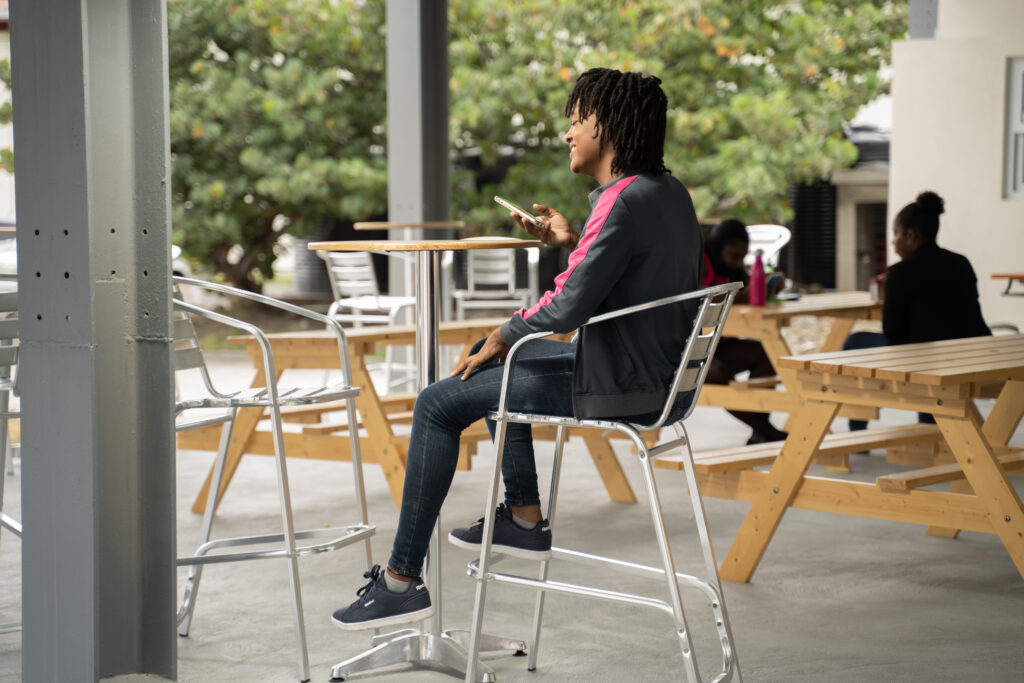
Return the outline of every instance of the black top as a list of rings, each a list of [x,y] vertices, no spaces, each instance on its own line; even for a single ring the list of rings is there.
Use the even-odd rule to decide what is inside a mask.
[[[510,345],[527,334],[543,330],[571,332],[594,315],[697,290],[703,252],[702,237],[688,190],[674,176],[641,174],[620,177],[589,193],[592,210],[576,247],[569,256],[567,269],[554,279],[554,289],[546,292],[534,306],[518,312],[501,327],[501,337]],[[685,301],[674,309],[659,308],[581,328],[575,356],[573,395],[574,416],[584,418],[617,417],[647,413],[662,409],[697,312],[696,301]]]
[[[893,345],[982,336],[991,334],[981,315],[975,273],[967,258],[931,243],[921,247],[908,257],[888,268],[885,283],[883,329],[889,344]]]

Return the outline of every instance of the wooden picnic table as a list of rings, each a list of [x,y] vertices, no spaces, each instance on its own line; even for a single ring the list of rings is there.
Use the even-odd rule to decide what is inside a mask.
[[[1007,280],[1006,288],[1003,292],[1003,295],[1008,296],[1024,296],[1024,292],[1010,291],[1014,283],[1024,283],[1024,273],[996,273],[991,275],[991,279],[1003,279]]]
[[[774,377],[767,382],[733,382],[728,385],[705,384],[700,394],[699,403],[728,409],[761,412],[787,412],[792,416],[800,405],[800,401],[795,371],[780,364],[780,359],[792,353],[782,333],[795,316],[814,316],[832,319],[831,327],[819,351],[838,351],[857,320],[881,320],[882,303],[872,300],[869,293],[860,291],[806,295],[797,300],[770,302],[764,306],[734,304],[722,333],[726,336],[750,338],[760,341],[773,365],[785,391],[776,391]],[[872,419],[878,416],[875,410],[861,406],[844,407],[843,416],[864,419]]]
[[[769,472],[743,468],[700,474],[703,491],[708,495],[749,500],[753,503],[724,560],[720,576],[733,581],[747,581],[752,576],[786,509],[791,507],[928,525],[933,535],[954,536],[959,528],[998,534],[1019,571],[1024,577],[1024,507],[1006,472],[1024,468],[1022,449],[1007,446],[1024,413],[1024,334],[976,338],[780,358],[780,368],[794,374],[803,402],[779,456],[763,461],[773,463]],[[875,484],[807,476],[810,459],[821,451],[831,422],[843,404],[932,413],[938,426],[912,425],[919,438],[942,438],[957,462],[877,478]],[[992,412],[983,420],[973,401],[983,383],[1003,382]],[[952,481],[951,491],[927,490],[921,487]]]
[[[409,437],[395,432],[396,425],[410,422],[415,394],[379,395],[374,388],[367,365],[367,358],[381,347],[388,345],[413,345],[416,334],[414,326],[366,326],[346,331],[354,383],[361,389],[355,401],[364,430],[360,441],[364,463],[380,465],[396,503],[400,504],[404,480],[405,460]],[[333,406],[327,404],[284,413],[285,422],[301,423],[301,432],[286,431],[285,441],[288,457],[335,460],[348,458],[348,435],[341,424],[321,421],[325,413],[342,409],[343,405]],[[288,369],[338,369],[337,338],[324,331],[269,334],[278,376]],[[273,447],[269,432],[256,429],[263,413],[256,409],[241,409],[236,419],[226,460],[220,500],[244,454],[273,455]],[[632,503],[636,498],[606,437],[590,429],[578,433],[583,437],[612,501]],[[463,358],[473,344],[507,319],[499,317],[442,322],[439,327],[439,344],[462,347]],[[221,429],[216,426],[179,433],[178,448],[216,451]],[[484,423],[480,421],[465,431],[461,440],[460,469],[469,469],[471,456],[481,441],[491,442]],[[252,386],[263,386],[262,356],[254,338],[230,337],[229,342],[245,346],[257,370]],[[192,506],[194,512],[203,512],[211,477],[209,473]],[[555,429],[534,426],[535,439],[554,439]]]

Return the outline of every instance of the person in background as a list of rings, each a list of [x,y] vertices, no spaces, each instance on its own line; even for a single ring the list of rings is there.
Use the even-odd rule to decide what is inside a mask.
[[[978,298],[977,279],[969,260],[962,255],[939,247],[936,241],[939,225],[939,217],[944,211],[944,200],[934,192],[925,191],[899,211],[893,222],[893,246],[901,260],[887,269],[884,279],[883,333],[859,332],[851,335],[844,341],[843,350],[856,349],[991,335],[990,330],[983,319]],[[866,422],[850,419],[850,430],[866,429]],[[920,413],[918,422],[931,423],[935,420],[928,414]]]
[[[735,219],[726,219],[715,225],[709,231],[705,243],[704,264],[702,272],[702,287],[738,281],[743,282],[745,286],[737,295],[736,302],[745,302],[749,300],[749,277],[742,262],[749,249],[749,237],[744,223]],[[722,337],[717,348],[705,381],[711,384],[727,384],[742,372],[748,371],[751,378],[775,376],[775,370],[760,341],[730,337]],[[767,413],[728,410],[729,413],[753,430],[747,444],[784,440],[787,434],[772,425]]]

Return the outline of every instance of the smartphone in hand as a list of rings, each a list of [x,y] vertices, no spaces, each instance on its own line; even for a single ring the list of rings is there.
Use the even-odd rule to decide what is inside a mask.
[[[499,196],[494,196],[494,201],[509,210],[519,215],[525,220],[537,227],[542,227],[542,225],[536,216],[535,216],[519,206]]]

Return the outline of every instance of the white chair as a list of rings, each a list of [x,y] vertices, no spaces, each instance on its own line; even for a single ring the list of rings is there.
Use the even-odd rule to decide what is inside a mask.
[[[318,256],[325,261],[334,299],[326,314],[336,321],[359,328],[364,324],[393,325],[398,324],[404,312],[414,310],[416,300],[414,296],[393,296],[380,294],[370,252],[339,252],[317,251]],[[411,384],[415,378],[415,366],[410,364],[398,364],[393,361],[393,346],[385,348],[385,362],[367,366],[371,372],[380,369],[384,372],[383,393]]]
[[[767,266],[777,269],[781,250],[791,240],[791,231],[784,226],[771,224],[747,225],[747,232],[749,239],[749,250],[744,259],[744,264],[749,267],[754,263],[756,250],[762,250],[762,262]]]
[[[528,281],[527,288],[516,288],[516,250],[466,250],[466,288],[451,291],[456,304],[455,319],[463,320],[468,309],[506,309],[511,312],[528,307],[537,300],[538,292],[538,268],[540,252],[539,247],[526,248]],[[444,269],[451,270],[452,252],[445,254]],[[505,240],[505,237],[477,237],[472,240]]]
[[[331,318],[264,296],[217,284],[175,276],[174,327],[176,376],[189,371],[199,372],[203,391],[200,395],[178,398],[176,405],[176,431],[221,424],[223,428],[201,528],[199,544],[193,555],[179,557],[176,565],[191,567],[178,613],[179,635],[188,636],[204,565],[273,558],[287,559],[299,653],[300,680],[308,680],[310,676],[299,574],[297,560],[300,556],[333,550],[364,541],[367,567],[372,565],[370,541],[375,529],[368,522],[358,437],[349,441],[354,479],[354,501],[360,520],[350,524],[300,531],[294,528],[281,413],[282,407],[318,404],[344,399],[348,422],[348,433],[354,437],[359,434],[354,399],[360,390],[353,386],[346,339],[341,325]],[[256,408],[268,411],[272,428],[277,490],[282,521],[282,532],[209,540],[234,419],[239,408]],[[195,286],[225,296],[243,299],[320,322],[337,337],[341,379],[331,384],[312,386],[279,386],[271,346],[265,333],[250,323],[188,303],[180,295],[179,285]],[[266,386],[223,391],[215,387],[205,363],[192,321],[192,317],[199,317],[243,331],[256,339],[261,348]]]
[[[734,282],[592,317],[585,325],[593,325],[614,318],[662,307],[665,315],[681,315],[680,301],[698,305],[693,330],[686,342],[659,418],[647,426],[611,419],[583,419],[511,412],[507,409],[516,355],[527,341],[552,334],[546,331],[528,335],[514,344],[506,357],[499,408],[489,416],[497,423],[495,435],[495,462],[484,514],[483,540],[480,557],[469,564],[469,572],[477,581],[466,681],[475,681],[487,583],[508,583],[537,590],[532,641],[529,647],[528,670],[535,670],[545,592],[549,591],[591,597],[654,608],[670,616],[682,650],[684,679],[692,683],[699,681],[698,667],[681,600],[679,584],[702,591],[709,601],[721,644],[722,666],[714,681],[741,681],[741,677],[699,488],[693,468],[692,451],[683,421],[694,408],[736,291],[743,285]],[[553,546],[551,560],[541,562],[538,578],[492,572],[491,543],[506,427],[510,422],[557,426],[556,443],[547,517],[555,534],[555,511],[565,429],[587,428],[622,432],[634,443],[646,487],[662,567],[650,566]],[[681,447],[694,520],[703,553],[706,579],[676,572],[652,467],[652,460]],[[553,561],[577,561],[635,575],[659,578],[667,582],[668,600],[658,598],[548,580],[548,564]],[[661,434],[663,425],[673,427],[673,434],[667,439]],[[649,447],[643,435],[656,435],[658,442]]]

